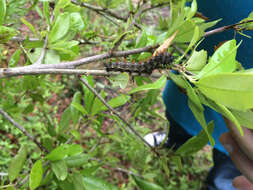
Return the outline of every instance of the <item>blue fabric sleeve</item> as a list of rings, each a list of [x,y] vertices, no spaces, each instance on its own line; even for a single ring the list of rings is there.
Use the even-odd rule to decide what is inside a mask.
[[[247,17],[250,12],[253,11],[253,0],[211,0],[198,0],[198,11],[206,16],[212,21],[220,18],[224,19],[214,28],[222,26],[233,24],[238,22],[244,18]],[[197,122],[188,106],[187,101],[187,96],[179,91],[178,87],[171,81],[168,81],[165,88],[163,92],[163,98],[167,111],[189,134],[194,135],[198,134],[202,129],[199,123]],[[253,39],[250,39],[237,34],[232,30],[231,30],[208,37],[200,45],[199,49],[206,49],[211,56],[215,45],[217,46],[219,43],[236,37],[237,42],[242,41],[237,54],[237,60],[242,63],[245,68],[251,68],[253,64]],[[205,115],[208,122],[214,119],[215,125],[213,136],[216,142],[215,147],[222,152],[227,153],[219,141],[219,136],[223,133],[227,131],[226,126],[220,114],[217,113],[209,108],[205,107]],[[249,31],[245,33],[253,37],[253,32]]]

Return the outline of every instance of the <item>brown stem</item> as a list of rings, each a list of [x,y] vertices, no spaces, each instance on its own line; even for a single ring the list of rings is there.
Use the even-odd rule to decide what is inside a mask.
[[[23,127],[11,118],[5,111],[0,108],[0,114],[7,120],[17,128],[26,136],[38,146],[42,152],[44,151],[48,152],[47,151],[33,136]]]
[[[103,97],[98,94],[96,90],[89,85],[84,79],[80,78],[79,78],[82,83],[96,96],[97,96],[97,97],[104,105],[126,125],[130,131],[131,132],[135,134],[143,143],[147,146],[157,155],[159,155],[159,153],[153,149],[153,147],[138,133],[124,118],[114,109],[105,101]],[[125,128],[123,125],[121,126]]]
[[[253,21],[253,20],[249,20],[245,21],[238,23],[225,26],[220,27],[210,31],[207,32],[202,36],[205,37],[218,33],[224,32],[226,30],[233,29],[237,30],[236,27],[237,26],[249,23],[252,23]]]

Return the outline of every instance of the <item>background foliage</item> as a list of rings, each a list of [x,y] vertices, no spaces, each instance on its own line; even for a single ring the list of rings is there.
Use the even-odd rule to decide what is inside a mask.
[[[49,1],[45,0],[0,0],[0,61],[1,65],[0,76],[1,109],[0,128],[1,137],[0,146],[0,166],[1,176],[0,183],[2,189],[84,189],[88,190],[105,189],[143,189],[147,190],[178,189],[200,189],[210,166],[211,155],[207,148],[200,153],[196,153],[209,141],[213,146],[214,142],[211,134],[214,126],[212,122],[206,124],[203,105],[208,106],[223,114],[236,124],[239,130],[241,124],[252,127],[251,112],[246,111],[253,107],[252,96],[252,76],[251,71],[236,72],[241,68],[235,58],[238,45],[235,40],[228,41],[222,46],[208,59],[207,54],[204,50],[199,51],[195,49],[207,29],[215,25],[218,21],[208,22],[204,19],[196,16],[197,8],[196,0],[187,8],[184,0],[179,1],[153,0],[149,1],[117,0],[76,1],[66,0]],[[158,148],[154,151],[147,146],[128,128],[128,124],[141,136],[155,130],[168,130],[169,124],[164,115],[164,106],[161,100],[161,91],[166,82],[167,76],[183,89],[189,97],[189,106],[203,128],[202,132],[188,141],[175,152]],[[116,57],[125,57],[130,61],[141,61],[151,57],[154,50],[174,34],[173,45],[168,48],[175,58],[166,70],[173,69],[178,73],[154,71],[151,76],[133,76],[126,73],[106,73],[102,63],[109,58],[114,62]],[[81,75],[81,82],[76,75],[70,75],[69,72],[77,72],[76,67],[84,74],[90,69],[94,75]],[[128,122],[127,124],[102,102],[97,93]],[[240,33],[245,29],[251,29],[251,24],[240,25]],[[95,75],[102,69],[104,75],[112,75],[107,78]],[[7,112],[16,124],[3,114]],[[94,94],[85,83],[98,92]],[[229,86],[227,81],[234,81],[233,86]],[[59,75],[41,75],[52,72]],[[58,68],[67,75],[60,75]],[[127,50],[138,50],[131,54]],[[250,20],[251,16],[244,21]]]

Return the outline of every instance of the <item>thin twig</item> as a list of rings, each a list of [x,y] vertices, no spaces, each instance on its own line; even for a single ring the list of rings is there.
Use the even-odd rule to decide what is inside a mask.
[[[26,131],[24,127],[23,127],[12,119],[5,111],[0,108],[0,114],[11,123],[17,128],[26,136],[32,141],[39,147],[41,151],[47,151],[32,135],[27,131]]]
[[[78,6],[85,7],[96,12],[103,12],[119,20],[121,20],[126,21],[127,19],[126,18],[119,15],[120,14],[115,13],[112,11],[106,8],[104,8],[96,6],[83,2],[80,3],[75,0],[71,0],[72,3]]]
[[[215,34],[223,32],[226,30],[233,29],[237,30],[236,27],[237,26],[249,23],[252,23],[253,21],[253,20],[249,20],[245,21],[238,23],[225,26],[220,27],[210,31],[207,32],[202,36],[205,37]]]
[[[38,65],[43,63],[44,57],[45,59],[47,49],[48,41],[48,35],[50,31],[50,24],[48,24],[47,28],[47,32],[48,32],[45,38],[43,48],[42,46],[42,50],[40,56],[36,62],[35,61],[34,65]],[[50,18],[50,23],[52,23],[54,18],[54,16],[53,14]]]
[[[40,39],[36,38],[27,38],[16,36],[14,37],[13,38],[12,36],[11,41],[18,42],[25,42],[23,41],[27,40],[31,42],[40,41]]]
[[[156,5],[151,5],[148,7],[142,10],[142,13],[146,12],[150,10],[164,6],[170,4],[170,2],[166,2],[164,3],[160,3]]]
[[[128,18],[128,16],[126,17],[120,16],[120,14],[114,12],[109,9],[96,6],[83,2],[80,3],[75,0],[71,0],[72,3],[78,6],[85,7],[91,10],[96,12],[97,13],[104,13],[110,16],[122,21],[127,22]],[[141,27],[136,23],[133,24],[138,28],[141,29]]]
[[[91,75],[104,76],[108,76],[117,75],[121,73],[122,72],[108,72],[105,70],[97,70],[73,69],[42,69],[34,68],[28,69],[25,67],[19,67],[17,68],[12,68],[4,69],[0,69],[0,78],[12,77],[16,76],[33,75],[40,75],[51,74],[70,75]],[[146,74],[132,73],[130,74],[133,76],[149,76],[153,78],[159,78],[161,75],[159,73],[155,73],[151,75]]]
[[[184,50],[179,47],[175,44],[172,44],[173,48],[181,54],[183,55],[184,54]],[[187,53],[185,56],[188,60],[189,56]]]
[[[36,65],[42,64],[45,57],[48,43],[48,33],[45,38],[44,43],[40,56],[36,62],[33,64]]]
[[[153,147],[138,133],[124,118],[114,109],[106,102],[103,97],[99,95],[101,94],[98,94],[96,90],[89,85],[84,79],[80,78],[79,78],[82,83],[99,99],[105,106],[125,124],[132,133],[133,133],[147,146],[157,155],[159,155],[159,153],[153,149]]]
[[[127,175],[132,175],[136,176],[141,177],[141,176],[131,171],[118,167],[119,168],[114,168],[108,164],[104,163],[104,161],[100,159],[96,158],[92,157],[94,158],[90,158],[89,160],[96,161],[103,164],[104,166],[110,169],[124,173],[129,174]]]

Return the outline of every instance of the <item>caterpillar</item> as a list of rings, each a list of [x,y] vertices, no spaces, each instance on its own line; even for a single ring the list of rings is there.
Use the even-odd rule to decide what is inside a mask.
[[[114,62],[104,63],[104,65],[106,69],[107,72],[114,71],[126,72],[133,73],[139,73],[139,74],[143,73],[150,74],[156,69],[164,69],[168,67],[172,62],[174,58],[171,54],[167,52],[163,52],[151,57],[149,60],[142,62],[138,62],[134,63],[130,62]]]

